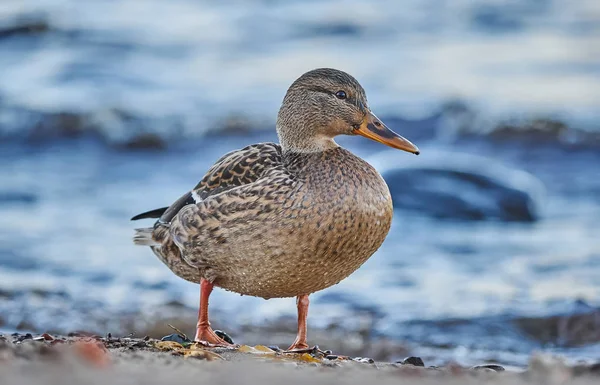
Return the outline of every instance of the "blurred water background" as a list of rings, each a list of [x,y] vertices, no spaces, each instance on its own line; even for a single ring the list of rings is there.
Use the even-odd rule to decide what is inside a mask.
[[[339,328],[406,343],[412,353],[465,362],[486,358],[521,366],[533,349],[560,353],[574,361],[600,358],[600,3],[594,0],[529,0],[293,1],[89,0],[3,0],[0,11],[0,330],[127,331],[121,321],[126,314],[145,321],[192,311],[197,304],[197,286],[178,279],[146,249],[132,246],[132,214],[167,205],[195,185],[209,166],[225,152],[259,141],[275,141],[274,120],[286,88],[303,72],[318,67],[333,67],[352,73],[366,88],[373,111],[392,128],[418,144],[423,153],[417,158],[359,138],[341,138],[339,142],[378,167],[390,185],[396,210],[392,230],[382,248],[356,273],[338,285],[312,296],[310,328]],[[216,291],[210,307],[223,328],[264,324],[295,315],[294,300],[265,300]]]

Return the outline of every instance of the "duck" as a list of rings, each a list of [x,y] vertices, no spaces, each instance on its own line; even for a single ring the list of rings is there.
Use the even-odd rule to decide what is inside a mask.
[[[279,143],[258,143],[227,153],[214,163],[198,184],[169,206],[145,212],[131,219],[157,218],[152,227],[135,229],[134,244],[148,247],[176,275],[183,279],[200,285],[200,298],[195,340],[209,346],[232,346],[211,328],[209,320],[209,298],[214,287],[245,295],[266,298],[296,298],[298,328],[296,339],[287,350],[293,352],[307,349],[307,320],[310,295],[340,282],[354,272],[376,252],[388,234],[393,216],[392,198],[384,179],[370,164],[336,143],[334,139],[338,135],[362,136],[393,148],[419,155],[419,149],[408,140],[387,127],[369,108],[365,91],[355,78],[343,71],[330,68],[318,68],[305,73],[295,80],[287,90],[277,116],[276,129]]]

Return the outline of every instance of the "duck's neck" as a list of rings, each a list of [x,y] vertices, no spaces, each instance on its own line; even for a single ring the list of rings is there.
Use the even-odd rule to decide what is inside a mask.
[[[277,131],[281,147],[284,152],[299,153],[317,153],[340,147],[331,137],[323,135],[310,135],[311,131],[302,129],[286,130],[278,124]]]

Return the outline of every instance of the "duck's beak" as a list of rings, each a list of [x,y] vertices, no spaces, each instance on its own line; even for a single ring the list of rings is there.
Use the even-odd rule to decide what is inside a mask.
[[[401,136],[391,130],[384,124],[369,110],[360,127],[354,130],[354,133],[384,144],[390,147],[413,153],[417,155],[420,153],[418,148],[408,140]]]

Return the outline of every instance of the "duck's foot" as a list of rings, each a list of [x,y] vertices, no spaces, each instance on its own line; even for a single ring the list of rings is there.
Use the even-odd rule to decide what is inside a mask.
[[[297,338],[295,342],[284,352],[289,353],[296,352],[301,353],[308,352],[312,351],[312,350],[306,342],[306,340],[300,342]]]
[[[195,342],[199,343],[204,346],[209,347],[221,347],[234,348],[237,346],[230,343],[221,338],[214,332],[210,326],[198,326],[195,338]]]

